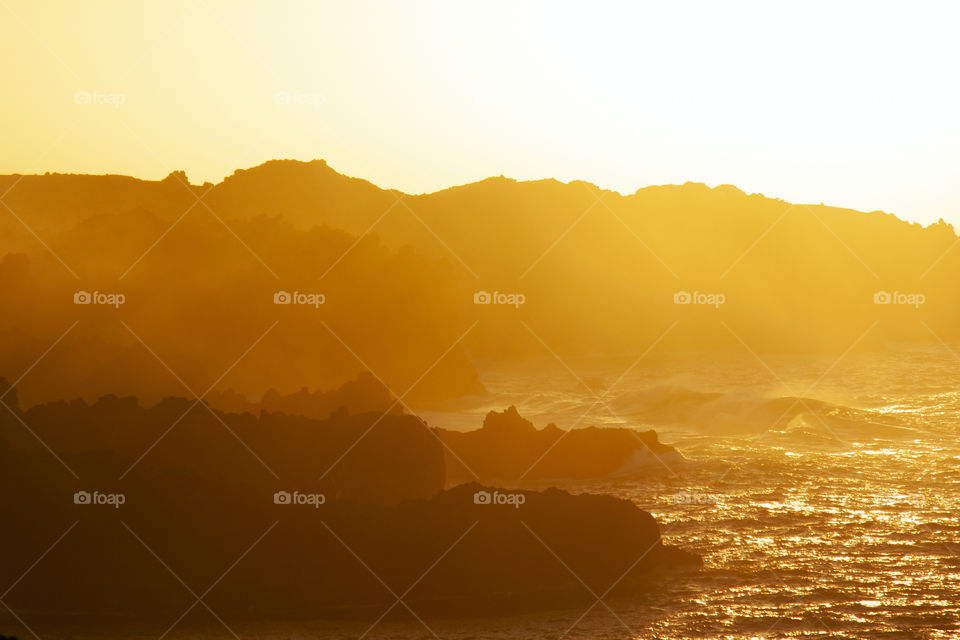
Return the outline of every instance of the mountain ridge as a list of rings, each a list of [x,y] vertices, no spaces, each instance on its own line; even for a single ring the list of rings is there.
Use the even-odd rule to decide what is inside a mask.
[[[903,218],[894,213],[882,210],[867,211],[843,206],[788,201],[782,198],[768,196],[761,192],[749,193],[734,184],[724,183],[711,187],[705,183],[691,180],[681,183],[652,184],[639,187],[631,193],[623,193],[614,189],[608,189],[582,179],[576,179],[566,182],[553,178],[521,180],[503,175],[491,176],[426,192],[414,193],[395,188],[381,186],[368,179],[339,172],[321,157],[307,161],[289,158],[276,158],[245,168],[238,168],[218,182],[190,183],[183,170],[173,170],[163,179],[153,180],[120,173],[93,174],[62,172],[46,172],[42,174],[0,174],[0,194],[25,179],[50,178],[122,182],[146,187],[181,183],[183,187],[200,195],[204,192],[231,187],[253,178],[276,177],[283,169],[292,170],[303,177],[309,169],[321,170],[323,176],[343,183],[405,198],[418,198],[458,192],[491,184],[507,184],[521,187],[556,186],[567,187],[581,185],[595,193],[626,200],[651,194],[669,193],[679,190],[706,193],[716,196],[731,195],[737,197],[755,198],[792,206],[822,207],[839,212],[890,217],[899,222],[924,229],[948,227],[953,230],[953,226],[942,219],[927,225]]]
[[[559,355],[565,362],[593,354],[641,354],[655,346],[649,361],[691,351],[742,351],[745,344],[758,353],[844,353],[850,348],[882,350],[887,342],[960,340],[960,253],[955,229],[944,223],[924,227],[884,213],[788,203],[728,186],[709,187],[700,183],[648,187],[628,195],[596,190],[587,182],[523,181],[498,176],[428,194],[407,195],[339,174],[324,161],[283,160],[239,171],[216,186],[189,185],[183,172],[155,182],[119,176],[0,176],[0,192],[15,215],[0,216],[0,285],[13,312],[0,316],[0,337],[9,345],[0,358],[0,372],[16,377],[74,320],[81,322],[44,363],[88,371],[68,385],[52,369],[22,390],[27,402],[119,392],[155,399],[178,391],[177,382],[117,320],[122,320],[190,385],[204,388],[269,326],[283,322],[223,385],[255,398],[273,386],[280,394],[339,385],[370,368],[398,394],[412,384],[411,399],[441,403],[484,393],[482,362],[520,363]],[[73,304],[77,291],[123,293],[128,304],[114,310]],[[327,303],[308,309],[274,304],[276,293],[322,294]],[[481,304],[495,293],[517,304]]]

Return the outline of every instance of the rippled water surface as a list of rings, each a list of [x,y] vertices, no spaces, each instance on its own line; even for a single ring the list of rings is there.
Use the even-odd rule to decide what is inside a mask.
[[[600,604],[570,630],[581,614],[547,620],[537,632],[517,632],[517,637],[551,637],[736,638],[769,637],[891,638],[959,638],[960,632],[960,366],[953,348],[903,346],[881,354],[816,357],[759,358],[751,354],[722,361],[697,359],[668,371],[650,368],[618,377],[630,362],[587,376],[590,366],[564,368],[545,386],[543,371],[522,379],[503,377],[496,393],[534,411],[563,426],[644,424],[654,427],[690,461],[682,468],[666,469],[654,480],[598,483],[580,489],[609,492],[630,499],[657,517],[667,541],[699,552],[705,558],[705,570],[641,601]],[[595,404],[598,396],[604,397],[584,419],[585,408]]]

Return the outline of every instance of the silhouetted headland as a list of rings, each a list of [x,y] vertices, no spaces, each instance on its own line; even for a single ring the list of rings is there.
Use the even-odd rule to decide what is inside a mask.
[[[35,368],[20,386],[26,405],[59,398],[133,394],[147,402],[183,392],[179,382],[145,348],[144,343],[190,385],[204,388],[276,321],[281,321],[231,374],[229,386],[244,396],[261,398],[269,389],[286,398],[304,387],[330,390],[369,368],[410,403],[441,405],[485,393],[483,362],[514,366],[554,360],[544,344],[579,371],[578,360],[596,354],[641,354],[656,343],[645,364],[702,352],[743,352],[739,338],[759,354],[778,351],[842,353],[856,341],[858,350],[879,350],[897,340],[939,344],[927,327],[946,343],[960,338],[960,252],[950,250],[958,238],[952,227],[942,222],[924,227],[884,213],[791,203],[731,187],[695,184],[652,186],[624,195],[580,181],[489,179],[428,194],[408,195],[340,174],[323,161],[276,160],[236,172],[216,185],[191,185],[181,171],[155,182],[123,176],[59,175],[0,176],[0,192],[13,212],[0,232],[0,287],[12,313],[0,316],[0,372],[22,372],[75,320],[81,320],[55,351],[56,366]],[[124,294],[123,306],[72,304],[77,289]],[[274,305],[277,290],[325,295],[323,305]],[[524,304],[474,304],[480,291],[524,295]],[[243,243],[239,242],[211,215],[208,206]],[[108,353],[111,366],[90,367]]]

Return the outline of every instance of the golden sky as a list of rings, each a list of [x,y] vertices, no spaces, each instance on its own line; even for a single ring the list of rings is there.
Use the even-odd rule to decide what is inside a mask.
[[[785,199],[890,211],[910,220],[960,222],[960,90],[956,81],[960,5],[953,3],[786,3],[336,2],[241,2],[190,0],[159,3],[113,1],[77,2],[0,0],[0,50],[4,62],[0,172],[111,172],[155,179],[182,168],[193,182],[218,181],[236,169],[274,158],[325,158],[336,170],[409,192],[424,192],[500,174],[518,178],[584,179],[626,193],[646,185],[692,181],[725,184]]]

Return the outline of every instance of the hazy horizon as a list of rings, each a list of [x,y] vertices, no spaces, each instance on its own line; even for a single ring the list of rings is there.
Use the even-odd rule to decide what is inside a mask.
[[[198,181],[219,181],[237,166],[252,166],[264,157],[325,158],[341,170],[408,193],[424,193],[502,173],[520,179],[581,179],[625,194],[652,184],[726,184],[793,202],[826,202],[846,208],[888,211],[913,222],[960,221],[959,170],[950,149],[960,143],[960,94],[949,80],[960,46],[949,30],[958,18],[956,6],[924,2],[907,12],[891,7],[802,3],[777,11],[761,2],[699,3],[690,8],[602,3],[583,8],[573,4],[464,4],[288,3],[272,8],[214,0],[182,0],[147,9],[110,1],[91,9],[65,2],[43,3],[5,2],[1,50],[19,61],[8,69],[7,142],[0,172],[114,173],[160,179],[176,166]]]
[[[859,213],[880,213],[894,215],[899,221],[918,223],[925,227],[943,222],[954,227],[958,225],[943,218],[937,220],[925,221],[912,220],[885,209],[868,210],[826,202],[791,202],[774,194],[747,191],[738,185],[726,183],[710,184],[692,180],[680,182],[641,185],[632,191],[626,192],[604,187],[581,178],[574,178],[563,180],[553,177],[530,178],[522,179],[501,173],[488,175],[466,182],[442,186],[432,191],[416,192],[408,192],[396,187],[377,183],[367,177],[343,173],[333,166],[324,157],[306,158],[269,158],[257,164],[237,168],[217,180],[200,181],[192,179],[189,173],[181,168],[172,169],[159,177],[114,173],[88,173],[51,170],[40,173],[12,172],[0,175],[17,176],[66,175],[72,176],[113,177],[127,177],[146,182],[160,182],[174,173],[183,173],[189,186],[197,187],[206,184],[218,185],[240,172],[251,170],[270,163],[283,162],[296,162],[306,164],[313,162],[322,162],[338,173],[347,178],[362,180],[383,191],[395,191],[407,196],[423,196],[477,184],[490,180],[503,179],[519,183],[530,183],[555,181],[561,184],[584,183],[605,192],[613,193],[621,197],[629,197],[646,189],[661,187],[679,187],[690,184],[703,185],[711,189],[732,187],[750,196],[760,196],[767,199],[783,201],[793,205],[815,205],[838,209],[850,210]]]

